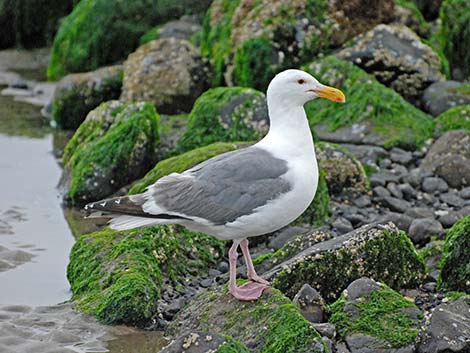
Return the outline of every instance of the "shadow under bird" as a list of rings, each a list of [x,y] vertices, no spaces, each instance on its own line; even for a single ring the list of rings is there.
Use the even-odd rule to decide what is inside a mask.
[[[229,251],[230,276],[229,291],[238,300],[254,300],[260,297],[264,289],[268,287],[270,283],[256,274],[249,251],[247,238],[261,235],[275,231],[287,225],[303,213],[313,200],[317,187],[319,175],[313,140],[303,105],[307,102],[320,97],[336,102],[345,102],[345,96],[340,90],[323,85],[307,72],[290,69],[277,74],[270,83],[267,92],[267,100],[270,123],[269,133],[257,143],[249,147],[216,156],[182,173],[175,173],[162,177],[140,194],[106,199],[85,205],[85,211],[92,217],[111,217],[110,227],[118,231],[141,227],[165,224],[180,224],[191,230],[203,232],[222,240],[232,240],[233,244]],[[248,282],[240,286],[236,286],[237,247],[241,248],[247,267]]]

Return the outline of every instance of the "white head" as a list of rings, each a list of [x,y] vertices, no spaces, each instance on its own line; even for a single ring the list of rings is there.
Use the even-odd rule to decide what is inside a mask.
[[[289,69],[278,74],[273,78],[268,87],[267,94],[268,101],[276,101],[282,104],[286,104],[299,106],[303,106],[305,103],[318,97],[325,98],[337,102],[345,103],[345,95],[338,89],[321,84],[311,75],[301,70]]]

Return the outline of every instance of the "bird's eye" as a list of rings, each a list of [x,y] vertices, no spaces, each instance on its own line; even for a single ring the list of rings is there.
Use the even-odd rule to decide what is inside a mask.
[[[296,82],[299,84],[304,84],[307,82],[303,79],[300,79]]]

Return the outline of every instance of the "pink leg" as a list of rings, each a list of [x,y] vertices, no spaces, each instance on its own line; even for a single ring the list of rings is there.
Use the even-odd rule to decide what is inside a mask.
[[[234,240],[233,244],[229,251],[229,260],[230,270],[229,291],[236,299],[244,301],[249,301],[258,299],[262,294],[263,290],[268,287],[266,284],[258,283],[250,281],[239,287],[236,286],[236,263],[238,256],[237,249],[240,243],[238,240]]]
[[[248,246],[248,241],[249,240],[245,239],[241,241],[240,245],[244,258],[247,268],[247,277],[252,280],[259,283],[267,285],[271,285],[268,281],[257,275],[251,257]]]

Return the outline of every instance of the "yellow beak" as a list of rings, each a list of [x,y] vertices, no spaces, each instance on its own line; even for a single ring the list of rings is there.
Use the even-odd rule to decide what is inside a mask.
[[[319,97],[324,98],[336,102],[343,103],[346,101],[344,93],[338,89],[331,87],[323,85],[322,86],[322,87],[312,91],[315,92]]]

